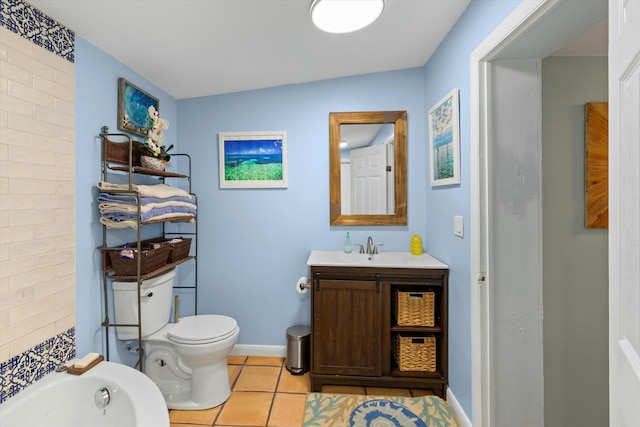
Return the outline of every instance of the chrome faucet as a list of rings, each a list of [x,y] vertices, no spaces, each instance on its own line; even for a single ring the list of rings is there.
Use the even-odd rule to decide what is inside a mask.
[[[367,240],[366,253],[367,254],[372,254],[374,253],[374,249],[373,240],[371,236],[369,236]]]
[[[382,244],[373,245],[373,240],[371,236],[369,236],[367,240],[366,254],[378,254],[378,247],[381,246],[385,246]],[[361,254],[362,252],[362,245],[361,247]]]

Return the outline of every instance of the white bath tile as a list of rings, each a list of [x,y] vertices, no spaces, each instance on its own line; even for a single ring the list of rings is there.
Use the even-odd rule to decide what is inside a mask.
[[[74,196],[75,198],[75,182],[73,183],[68,183],[64,182],[66,183],[56,183],[56,189],[55,194],[58,196]]]
[[[65,100],[58,98],[56,98],[55,103],[55,110],[59,112],[75,116],[75,104],[76,103]]]
[[[2,202],[0,205],[0,210],[5,211],[22,211],[34,208],[34,197],[31,195],[11,194],[11,189],[12,179],[9,179],[9,190],[8,194],[3,194],[2,198]]]
[[[0,278],[0,296],[3,295],[7,294],[9,291],[9,278],[5,277],[4,278]]]
[[[3,144],[0,144],[0,161],[8,161],[8,147],[5,143],[1,143]],[[5,138],[3,130],[4,130],[4,128],[0,128],[0,140],[4,142]]]
[[[7,95],[3,95],[5,96],[0,97],[0,109],[4,110],[4,111],[29,117],[31,117],[33,114],[34,107],[32,103],[19,98]]]
[[[60,125],[56,125],[54,129],[54,136],[59,139],[65,140],[71,142],[75,141],[75,128],[73,127],[69,127]]]
[[[11,278],[17,275],[32,271],[33,267],[34,260],[32,258],[12,259],[10,258],[5,261],[0,261],[0,277],[7,277]]]
[[[40,224],[54,224],[56,217],[55,209],[45,209],[43,210],[25,210],[9,211],[9,226],[35,225]]]
[[[6,345],[0,345],[0,359],[1,361],[5,361],[11,358],[10,348],[9,344],[4,344]]]
[[[75,234],[76,233],[62,236],[56,238],[56,247],[58,251],[65,250],[70,250],[75,255],[75,250],[76,236]],[[75,261],[75,256],[74,255],[69,261]]]
[[[75,68],[71,63],[71,67],[67,66],[70,64],[65,60],[60,61],[55,61],[57,65],[53,65],[56,69],[55,78],[55,82],[65,87],[69,88],[74,89],[75,85]],[[59,67],[55,66],[60,65],[63,67]]]
[[[55,190],[55,186],[54,183],[47,180],[42,180],[18,178],[12,178],[9,182],[9,192],[14,195],[33,195],[54,194]]]
[[[11,64],[21,68],[28,72],[32,73],[34,77],[38,75],[43,77],[47,77],[53,79],[55,78],[55,68],[38,60],[30,53],[25,54],[23,51],[10,47],[8,51],[8,62]]]
[[[33,88],[32,86],[27,86],[14,81],[8,80],[7,83],[7,94],[26,101],[32,102],[33,104],[45,106],[51,108],[55,108],[55,96]],[[42,132],[34,132],[38,134]]]
[[[33,347],[56,335],[56,329],[54,324],[51,324],[39,329],[35,330],[30,333],[25,335],[10,342],[10,350],[12,354],[19,354]]]
[[[74,114],[66,114],[55,110],[55,105],[53,108],[49,108],[37,105],[33,106],[34,116],[35,119],[54,124],[60,126],[69,128],[73,128],[75,124],[74,121]]]
[[[18,115],[12,113],[8,113],[8,127],[26,132],[29,131],[35,134],[53,136],[55,133],[55,125],[37,120],[33,118]]]
[[[34,74],[23,68],[7,62],[6,61],[0,69],[0,75],[10,81],[16,82],[26,86],[31,87],[33,83],[33,75]]]
[[[73,327],[75,327],[76,321],[76,315],[75,310],[73,313],[67,316],[56,321],[55,327],[56,329],[56,333],[61,333]],[[74,310],[75,308],[75,303],[74,305]]]
[[[75,64],[45,49],[35,49],[33,54],[34,58],[41,62],[50,66],[55,69],[57,73],[61,72],[71,76],[75,76]]]
[[[0,110],[0,128],[4,129],[8,127],[8,112],[3,110]],[[1,93],[4,97],[4,94],[2,94],[2,86],[3,80],[4,79],[0,78],[0,95]]]
[[[7,211],[1,211],[0,209],[0,228],[10,227],[9,226],[9,215]]]
[[[13,243],[29,241],[34,239],[34,230],[33,226],[25,226],[23,227],[7,227],[2,229],[2,233],[0,233],[0,244],[4,244],[7,245]]]
[[[0,335],[0,345],[1,345],[13,342],[22,337],[31,334],[35,330],[33,326],[33,319],[30,317],[17,322],[11,323],[9,328],[5,328],[1,337]]]
[[[0,28],[0,61],[2,61],[6,62],[8,57],[8,50],[9,46],[4,42],[4,37],[3,33],[5,30],[4,28]]]
[[[66,319],[71,316],[75,316],[75,301],[73,302],[68,302],[59,306],[55,306],[48,310],[37,313],[34,313],[34,327],[37,329],[49,326],[49,325],[53,324],[55,334],[58,329],[57,322],[62,319]],[[68,329],[67,325],[64,329]],[[46,299],[52,299],[51,297]]]
[[[56,166],[63,168],[67,168],[75,174],[75,153],[70,154],[56,154]],[[72,182],[76,181],[74,179]]]
[[[39,284],[34,287],[34,295],[36,299],[42,298],[42,297],[54,295],[58,292],[75,287],[75,275],[67,275],[65,276],[60,276],[46,282]]]
[[[0,161],[0,175],[4,177],[17,178],[30,179],[34,178],[34,169],[33,165],[21,162],[13,161]]]
[[[69,249],[65,250],[56,250],[42,254],[35,259],[35,266],[37,269],[49,267],[54,267],[58,265],[73,262],[75,257],[75,251],[73,247]]]
[[[9,183],[9,179],[5,177],[0,177],[0,195],[7,194],[8,194]],[[0,163],[0,170],[1,170],[3,162],[1,160]]]
[[[9,160],[13,162],[37,165],[49,165],[53,166],[55,164],[55,160],[51,154],[45,150],[46,146],[40,146],[34,145],[34,147],[9,146]]]
[[[55,266],[56,270],[56,277],[71,276],[75,275],[76,269],[76,264],[75,260],[72,262],[66,263]]]
[[[55,181],[72,182],[75,176],[75,171],[67,167],[51,166],[45,165],[41,165],[34,169],[34,179],[39,180]],[[54,188],[50,194],[55,194],[55,182],[50,182]]]
[[[35,147],[39,147],[37,148],[52,153],[73,154],[75,147],[75,143],[62,139],[57,138],[53,136],[34,135],[33,138]]]
[[[0,34],[2,42],[5,45],[9,48],[15,49],[26,55],[33,56],[33,52],[37,49],[41,49],[38,46],[34,45],[32,41],[24,38],[22,36],[0,26]]]
[[[35,226],[35,235],[41,238],[46,238],[73,235],[75,234],[75,221],[73,221],[73,218],[69,218],[69,220],[65,222],[60,222],[42,225]]]
[[[71,208],[57,208],[59,209],[55,209],[55,220],[56,222],[61,224],[67,222],[73,221],[75,218],[75,209]]]
[[[74,101],[75,95],[73,87],[67,87],[54,81],[47,76],[40,74],[35,74],[34,76],[33,85],[35,89],[44,93],[49,94],[61,99],[69,101]],[[51,78],[55,78],[55,74],[54,76]]]
[[[45,239],[40,239],[27,242],[20,242],[9,244],[10,258],[15,259],[26,257],[44,256],[54,250],[55,250],[55,239],[49,238]]]
[[[33,318],[34,319],[44,313],[50,312],[56,308],[55,300],[51,298],[43,298],[41,299],[32,301],[28,303],[12,308],[9,312],[9,321],[11,325],[19,324]],[[43,326],[33,323],[33,329]]]
[[[56,275],[55,267],[51,267],[36,269],[34,265],[36,260],[31,259],[32,268],[25,272],[12,275],[9,279],[10,292],[18,292],[25,289],[35,289],[36,285],[49,281]]]
[[[63,305],[64,304],[71,303],[75,304],[76,300],[76,291],[75,286],[64,290],[57,292],[54,297],[55,302],[57,306]]]
[[[30,148],[34,147],[34,135],[28,132],[21,130],[14,129],[10,129],[6,127],[0,129],[2,133],[2,143],[8,146],[14,146],[26,148]],[[6,160],[11,160],[9,156],[7,156]]]

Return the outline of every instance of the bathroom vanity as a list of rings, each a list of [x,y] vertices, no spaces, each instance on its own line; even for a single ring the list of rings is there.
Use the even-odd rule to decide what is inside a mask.
[[[427,254],[416,256],[406,253],[392,252],[373,255],[332,251],[312,251],[307,262],[311,270],[311,324],[310,347],[311,353],[310,374],[312,391],[321,391],[323,385],[332,385],[431,389],[437,395],[444,398],[448,382],[447,363],[447,307],[448,266]],[[410,310],[420,309],[418,319],[406,320],[405,298],[409,298]],[[424,312],[428,319],[424,320]]]

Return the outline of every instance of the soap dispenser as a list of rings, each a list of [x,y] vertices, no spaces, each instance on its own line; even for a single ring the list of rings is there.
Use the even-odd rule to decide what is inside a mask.
[[[353,246],[350,238],[350,234],[351,233],[347,232],[346,237],[344,243],[344,252],[347,253],[351,253],[353,249]]]
[[[410,240],[411,254],[414,255],[420,255],[423,253],[422,246],[422,239],[418,234],[416,230]]]

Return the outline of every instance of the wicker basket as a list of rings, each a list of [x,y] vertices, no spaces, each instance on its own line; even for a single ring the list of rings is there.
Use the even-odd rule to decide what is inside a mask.
[[[434,335],[422,336],[404,336],[395,333],[392,345],[393,349],[393,354],[400,371],[411,371],[436,372],[436,339]]]
[[[146,240],[140,242],[144,245],[151,245],[155,247],[159,244],[163,246],[168,246],[170,250],[167,263],[173,263],[188,257],[190,252],[190,248],[192,239],[190,238],[183,238],[179,241],[171,242],[172,239],[167,239],[160,237]]]
[[[141,251],[137,251],[137,242],[130,244],[130,248],[125,248],[109,251],[109,254],[115,274],[119,276],[137,276],[137,261],[140,256],[140,275],[147,274],[166,265],[171,248],[167,245],[163,245],[155,249],[152,245],[141,243]],[[122,249],[134,249],[132,257],[127,257],[122,255]]]
[[[394,293],[394,306],[397,324],[401,326],[435,326],[435,321],[434,305],[435,299],[435,293],[431,291],[421,292],[406,292],[398,290]]]

